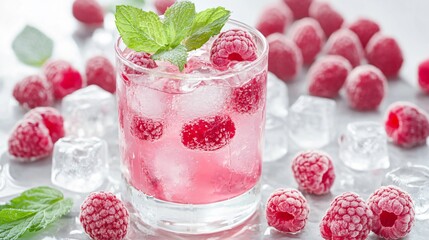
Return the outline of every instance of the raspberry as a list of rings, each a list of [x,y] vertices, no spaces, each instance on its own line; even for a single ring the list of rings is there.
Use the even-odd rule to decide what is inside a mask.
[[[323,46],[325,41],[325,37],[323,31],[320,26],[318,22],[311,18],[305,18],[296,22],[292,27],[290,33],[291,38],[300,49],[302,54],[304,64],[309,64],[313,62],[315,58],[321,50]]]
[[[363,48],[365,48],[367,44],[373,35],[380,31],[380,28],[378,24],[372,20],[364,18],[360,18],[354,22],[349,25],[348,28],[355,33],[358,37],[360,41]]]
[[[28,112],[24,117],[25,119],[40,118],[41,118],[43,123],[48,130],[52,141],[54,143],[59,139],[65,136],[64,124],[64,120],[60,112],[55,109],[51,107],[38,107]]]
[[[221,33],[218,37],[213,43],[210,53],[210,59],[213,64],[217,67],[221,69],[226,69],[232,64],[237,62],[246,61],[252,61],[256,60],[257,56],[257,52],[256,45],[252,36],[247,32],[243,30],[236,29],[232,29]]]
[[[53,94],[52,89],[48,82],[37,75],[32,75],[23,79],[14,86],[13,93],[14,97],[19,103],[22,106],[29,109],[41,106],[51,106],[53,103]]]
[[[262,11],[261,15],[256,26],[256,27],[264,36],[268,36],[273,33],[284,33],[288,27],[293,21],[293,14],[289,7],[280,1],[279,3],[270,5]]]
[[[80,74],[76,69],[72,67],[70,63],[62,60],[57,60],[49,63],[44,67],[44,72],[48,81],[53,87],[54,97],[57,99],[61,99],[65,96],[81,88],[83,84],[82,78]]]
[[[379,236],[386,239],[399,239],[405,237],[410,232],[413,225],[415,213],[412,200],[409,194],[393,186],[383,186],[374,192],[368,199],[368,205],[373,214],[372,225],[372,231]]]
[[[175,3],[175,0],[155,0],[154,4],[158,14],[163,15],[167,9]]]
[[[95,0],[75,0],[72,7],[72,12],[74,17],[79,21],[85,24],[90,25],[102,25],[104,21],[104,14],[102,6]]]
[[[267,38],[269,46],[268,62],[268,67],[269,71],[276,75],[280,79],[286,82],[293,80],[299,73],[302,67],[302,55],[299,49],[295,43],[287,38],[281,34],[276,33],[271,35]]]
[[[426,93],[429,93],[429,59],[420,63],[418,67],[418,80],[420,88]]]
[[[368,236],[371,230],[373,214],[363,199],[354,193],[346,192],[334,199],[322,220],[320,227],[321,236],[325,239],[342,239],[365,240]]]
[[[406,148],[411,148],[425,143],[426,139],[429,135],[429,123],[427,115],[423,110],[409,103],[402,102],[398,102],[393,104],[388,108],[385,120],[385,129],[388,136],[393,142],[399,146]]]
[[[305,227],[308,217],[309,212],[310,210],[307,201],[302,194],[298,191],[294,189],[278,189],[270,196],[267,202],[266,211],[266,218],[269,225],[282,232],[291,233],[296,233],[300,231]]]
[[[336,56],[326,56],[322,58],[313,64],[310,68],[308,74],[309,87],[308,88],[310,94],[315,96],[331,98],[335,98],[338,94],[352,68],[349,62],[344,58],[340,56]]]
[[[371,65],[362,65],[364,66],[359,66],[352,70],[350,74],[347,78],[345,87],[346,89],[346,95],[348,102],[349,106],[357,110],[364,111],[377,109],[386,95],[387,87],[387,81],[385,77],[381,71],[375,67]]]
[[[324,194],[330,191],[335,179],[335,174],[333,165],[331,159],[327,154],[319,152],[313,151],[308,151],[300,153],[293,159],[292,164],[292,170],[295,178],[300,188],[310,193],[318,195]]]
[[[184,145],[188,148],[193,150],[214,151],[223,147],[227,145],[235,135],[235,127],[234,123],[228,115],[215,115],[217,116],[195,119],[187,123],[182,127],[181,136],[181,140]]]
[[[107,58],[102,56],[97,56],[88,60],[86,67],[86,74],[87,84],[90,85],[94,84],[99,86],[105,90],[109,92],[114,93],[116,89],[115,68]]]
[[[154,141],[160,139],[163,134],[164,127],[162,122],[160,121],[153,120],[149,118],[137,116],[134,116],[132,120],[131,127],[131,134],[136,137],[142,140],[149,141]]]
[[[232,96],[231,98],[232,104],[231,104],[234,110],[239,113],[254,113],[260,108],[264,98],[264,91],[267,77],[267,73],[263,71],[263,73],[256,76],[248,82],[242,86],[234,89],[232,92]]]
[[[85,199],[80,208],[80,214],[79,219],[86,233],[94,240],[120,240],[125,238],[129,223],[129,215],[128,211],[122,202],[111,193],[105,192],[93,192]]]
[[[383,73],[388,78],[397,76],[401,68],[403,61],[403,57],[402,52],[400,47],[394,38],[386,36],[380,33],[377,33],[371,38],[366,47],[366,54],[368,62],[373,65],[379,68]]]
[[[310,6],[313,1],[314,0],[284,0],[284,1],[289,7],[292,11],[295,19],[299,19],[310,16],[309,15],[309,10]]]
[[[334,9],[333,9],[329,3],[323,2],[318,2],[316,1],[311,4],[309,11],[309,15],[313,18],[318,21],[326,36],[328,37],[333,33],[342,27],[344,20],[340,13],[339,13]]]
[[[154,60],[152,59],[150,54],[142,52],[133,52],[128,58],[129,61],[141,67],[150,69],[158,67],[158,66]],[[127,66],[125,66],[125,70],[124,70],[126,74],[141,74],[141,72],[135,70]]]
[[[355,33],[347,29],[342,29],[332,34],[328,40],[326,45],[328,55],[338,55],[343,57],[347,59],[353,67],[360,65],[361,59],[363,55],[363,51],[360,43],[358,38]]]

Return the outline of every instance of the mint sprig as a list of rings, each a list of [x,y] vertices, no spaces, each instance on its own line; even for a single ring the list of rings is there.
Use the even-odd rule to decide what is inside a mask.
[[[188,52],[199,48],[213,36],[219,33],[232,13],[224,8],[220,7],[207,9],[196,14],[194,3],[187,1],[180,1],[168,8],[162,20],[155,12],[148,12],[134,7],[122,5],[117,5],[115,17],[117,28],[125,44],[129,48],[139,52],[143,51],[152,54],[152,59],[159,60],[168,61],[175,65],[182,71],[187,61]]]

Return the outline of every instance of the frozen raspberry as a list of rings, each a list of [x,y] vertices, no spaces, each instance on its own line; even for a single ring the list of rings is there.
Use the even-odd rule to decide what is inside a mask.
[[[399,239],[405,237],[410,232],[414,222],[414,218],[415,214],[412,200],[409,194],[393,186],[383,186],[374,192],[368,199],[368,205],[373,214],[372,225],[372,231],[379,236],[386,239]]]
[[[257,111],[261,106],[263,102],[264,98],[264,88],[266,84],[267,74],[268,73],[264,72],[256,76],[247,83],[242,86],[233,89],[231,97],[232,107],[236,112],[243,113],[253,113]]]
[[[309,208],[307,201],[302,194],[298,191],[294,189],[278,189],[270,196],[267,202],[266,211],[266,218],[269,225],[282,232],[291,233],[296,233],[300,231],[305,227],[310,209]]]
[[[74,17],[79,21],[85,24],[90,25],[102,25],[104,21],[104,14],[102,6],[95,0],[75,0],[72,7],[72,12]]]
[[[300,153],[293,159],[292,164],[292,170],[295,178],[300,188],[310,193],[318,195],[324,194],[330,191],[335,179],[335,174],[333,165],[331,159],[327,154],[315,151],[309,151]]]
[[[65,96],[81,88],[83,84],[82,78],[79,72],[69,63],[65,61],[61,60],[57,60],[49,63],[44,67],[44,72],[48,81],[53,87],[54,97],[57,99],[61,99]]]
[[[360,41],[363,48],[365,48],[367,44],[373,35],[380,31],[380,28],[378,24],[372,20],[364,18],[360,18],[354,22],[349,25],[348,28],[355,33],[358,37]]]
[[[293,14],[289,7],[282,2],[270,5],[262,11],[261,15],[256,26],[256,27],[264,36],[268,36],[273,33],[284,33],[288,27],[293,21]]]
[[[354,193],[346,192],[334,199],[322,220],[320,227],[320,231],[323,238],[329,240],[338,239],[338,240],[342,239],[365,240],[368,236],[371,230],[373,214],[363,199]]]
[[[322,58],[313,64],[310,68],[308,72],[308,77],[309,85],[308,89],[310,94],[314,96],[324,97],[331,98],[335,98],[338,94],[352,68],[350,64],[344,57],[338,56],[333,55],[331,56],[326,56]]]
[[[403,57],[402,52],[400,47],[394,38],[386,36],[380,33],[376,33],[369,41],[366,47],[366,54],[368,62],[373,65],[380,69],[387,78],[393,77],[397,76],[400,70],[403,63]]]
[[[309,10],[310,6],[313,1],[314,0],[283,0],[288,6],[292,11],[295,19],[299,19],[310,16],[309,15]]]
[[[371,65],[362,65],[364,66],[359,66],[352,70],[347,78],[345,86],[346,90],[346,95],[348,102],[349,106],[357,110],[363,111],[374,110],[378,108],[384,98],[386,94],[387,88],[387,81],[385,77],[381,71],[375,67]]]
[[[296,22],[292,27],[290,33],[291,38],[300,49],[302,54],[304,64],[309,64],[313,62],[315,58],[321,50],[324,44],[325,40],[325,36],[318,22],[311,18],[305,18]]]
[[[143,52],[133,52],[128,58],[128,60],[134,64],[144,68],[150,68],[148,69],[156,68],[158,67],[157,63],[152,59],[150,54]],[[126,72],[122,74],[123,79],[124,79],[126,84],[128,85],[129,83],[129,79],[126,74],[143,74],[143,72],[139,71],[127,66],[125,66],[124,71]]]
[[[333,33],[342,27],[344,20],[340,13],[333,9],[329,3],[316,1],[311,4],[309,12],[310,17],[311,17],[318,21],[326,36],[328,37]]]
[[[243,30],[236,29],[232,29],[221,33],[218,37],[213,43],[210,53],[210,59],[213,64],[217,67],[221,69],[226,69],[229,65],[237,62],[246,61],[253,61],[257,59],[257,54],[256,45],[252,36],[247,32]]]
[[[338,55],[343,57],[347,59],[353,67],[360,65],[363,54],[363,50],[360,43],[358,38],[355,33],[347,29],[342,29],[332,34],[328,40],[326,46],[327,50],[326,51],[328,55]]]
[[[116,196],[111,193],[105,192],[93,192],[85,199],[80,208],[80,214],[79,219],[86,233],[94,240],[122,240],[126,236],[129,223],[129,215],[128,211],[124,205]]]
[[[14,86],[13,93],[14,97],[19,103],[22,106],[29,109],[41,106],[51,106],[53,103],[53,94],[52,89],[49,83],[38,75],[32,75],[23,79]]]
[[[163,15],[167,9],[175,3],[175,0],[155,0],[154,3],[156,9],[158,14]]]
[[[217,115],[217,116],[202,118],[193,120],[185,124],[182,129],[181,136],[181,141],[187,148],[195,150],[214,151],[223,147],[227,145],[235,135],[235,125],[229,116],[225,115]]]
[[[44,125],[40,118],[33,118],[29,119],[24,119],[17,124],[12,131],[8,141],[8,148],[9,154],[19,161],[28,162],[34,161],[45,157],[51,154],[53,148],[53,144],[49,134],[49,130]]]
[[[385,129],[388,136],[393,142],[399,146],[407,148],[411,148],[425,143],[427,138],[429,135],[429,123],[427,115],[423,110],[409,103],[402,102],[398,102],[393,104],[388,108],[385,120]]]
[[[163,124],[161,121],[153,120],[149,118],[137,116],[134,116],[132,120],[131,127],[131,134],[136,137],[142,140],[149,141],[154,141],[160,139],[163,134],[164,128]]]
[[[43,123],[47,128],[52,141],[54,143],[59,139],[65,136],[64,123],[63,117],[62,117],[61,113],[54,108],[50,107],[38,107],[28,112],[28,113],[23,117],[27,119],[36,118],[41,118]]]
[[[429,93],[429,59],[427,59],[419,64],[418,69],[418,80],[420,88],[426,93]]]
[[[296,44],[285,36],[276,32],[275,34],[270,35],[267,39],[269,45],[268,66],[269,71],[276,75],[280,79],[286,82],[293,80],[299,73],[302,67],[302,55],[300,50]]]
[[[105,90],[109,92],[114,93],[116,89],[115,69],[111,62],[105,57],[101,56],[97,56],[88,60],[86,64],[86,74],[87,84],[90,85],[94,84],[99,86]]]

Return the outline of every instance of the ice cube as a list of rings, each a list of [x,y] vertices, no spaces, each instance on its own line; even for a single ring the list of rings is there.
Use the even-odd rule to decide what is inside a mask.
[[[114,132],[117,127],[117,113],[115,96],[95,85],[90,85],[71,94],[65,97],[62,102],[62,111],[65,121],[65,128],[68,136],[85,137],[98,137],[103,138],[107,133]]]
[[[265,127],[265,143],[263,160],[267,162],[273,161],[277,160],[286,154],[288,150],[288,136],[287,127],[285,119],[274,116],[268,113],[267,115]]]
[[[78,192],[90,192],[96,189],[102,185],[108,173],[108,157],[107,144],[105,141],[95,137],[89,138],[79,138],[67,137],[59,140],[55,143],[52,164],[51,181],[52,179],[53,184],[68,190]]]
[[[160,119],[164,118],[168,110],[169,104],[169,98],[168,94],[159,90],[147,87],[148,86],[141,84],[143,85],[134,85],[130,87],[129,86],[127,98],[128,102],[133,110],[137,113],[143,116],[150,118]]]
[[[349,123],[345,132],[339,139],[339,155],[345,165],[355,170],[367,170],[384,169],[390,166],[387,147],[387,138],[383,126],[376,122],[356,122],[352,123]]]
[[[332,100],[324,98],[305,96],[300,96],[296,102],[290,107],[288,115],[289,128],[289,136],[293,139],[296,144],[303,148],[320,148],[326,146],[331,140],[334,134],[334,123],[336,103]]]
[[[284,82],[280,80],[272,73],[268,73],[267,84],[267,103],[266,110],[267,114],[271,114],[271,115],[283,118],[287,116],[287,111],[289,103],[288,96],[288,90],[287,86]]]

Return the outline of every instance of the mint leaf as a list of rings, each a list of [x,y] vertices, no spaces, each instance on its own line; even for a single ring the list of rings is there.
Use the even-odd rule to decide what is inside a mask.
[[[13,240],[17,239],[21,236],[26,232],[29,227],[30,229],[33,219],[34,218],[28,217],[30,218],[26,218],[20,219],[16,221],[10,222],[3,224],[0,225],[0,239],[5,240]]]
[[[31,210],[17,209],[5,208],[0,211],[0,224],[2,224],[15,221],[35,214],[38,211]]]
[[[11,200],[8,206],[10,208],[30,210],[39,210],[47,207],[59,200],[63,199],[63,194],[59,191],[55,189],[48,187],[37,187],[23,192],[21,195]]]
[[[180,44],[183,39],[187,36],[190,29],[194,21],[196,13],[194,4],[188,1],[182,1],[178,2],[167,9],[164,15],[164,23],[165,27],[168,37],[169,42],[169,46],[174,47]]]
[[[72,200],[70,199],[64,199],[57,202],[38,213],[37,214],[34,218],[35,219],[32,224],[31,228],[28,230],[32,232],[37,231],[44,228],[55,220],[69,212],[73,204]]]
[[[12,44],[12,48],[15,54],[20,61],[26,64],[36,66],[41,66],[45,61],[51,57],[53,49],[53,42],[50,38],[40,31],[34,27],[27,25],[15,38]]]
[[[187,61],[187,52],[186,48],[182,45],[178,45],[176,48],[168,50],[164,50],[162,49],[157,53],[153,55],[152,54],[152,59],[157,60],[169,61],[170,62],[178,67],[180,71],[183,71],[185,65]]]

